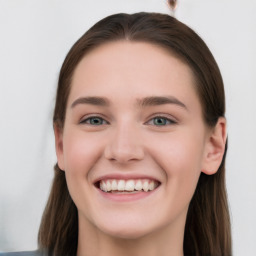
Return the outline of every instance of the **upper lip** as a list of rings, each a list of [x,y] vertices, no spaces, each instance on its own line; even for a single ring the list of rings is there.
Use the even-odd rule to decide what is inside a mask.
[[[115,173],[117,174],[108,174],[100,176],[93,181],[94,184],[102,180],[112,179],[123,180],[141,179],[147,179],[156,181],[160,183],[161,183],[158,178],[149,175],[141,174],[119,174]]]

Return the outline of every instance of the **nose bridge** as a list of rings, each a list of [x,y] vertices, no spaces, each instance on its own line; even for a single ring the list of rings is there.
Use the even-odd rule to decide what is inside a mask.
[[[112,133],[108,141],[108,145],[106,146],[105,155],[109,160],[114,160],[118,162],[127,162],[133,160],[141,160],[144,156],[143,146],[140,135],[140,131],[139,126],[128,120],[124,120],[118,124],[113,128]]]

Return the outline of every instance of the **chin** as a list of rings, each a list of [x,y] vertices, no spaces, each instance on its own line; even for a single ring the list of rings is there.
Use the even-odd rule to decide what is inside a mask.
[[[145,217],[144,219],[140,216],[132,215],[128,216],[113,216],[109,218],[105,218],[98,221],[94,223],[98,230],[109,236],[122,239],[137,239],[145,236],[148,234],[153,232],[155,228],[152,222],[149,225],[149,221],[145,221]]]
[[[123,227],[122,230],[119,226],[119,228],[115,230],[111,229],[112,230],[106,229],[104,229],[103,232],[107,235],[114,238],[118,239],[122,239],[129,240],[139,239],[146,236],[147,235],[151,233],[149,230],[147,230],[143,229],[143,230],[133,227]]]

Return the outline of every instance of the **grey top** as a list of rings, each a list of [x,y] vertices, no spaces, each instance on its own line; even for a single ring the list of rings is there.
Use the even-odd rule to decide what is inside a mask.
[[[38,251],[25,251],[21,252],[3,252],[1,253],[0,251],[0,256],[43,256],[44,254]]]
[[[1,253],[0,251],[0,256],[44,256],[48,255],[42,252],[36,251],[24,251],[22,252],[15,252]],[[186,256],[195,256],[193,255],[183,255]]]

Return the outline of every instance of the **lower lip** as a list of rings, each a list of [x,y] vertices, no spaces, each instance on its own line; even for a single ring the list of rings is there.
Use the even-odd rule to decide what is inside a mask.
[[[148,192],[144,192],[130,193],[108,193],[101,191],[103,190],[98,189],[98,190],[100,193],[100,195],[107,199],[114,201],[121,202],[127,202],[139,200],[139,199],[143,199],[155,193],[158,188],[157,188],[153,190]]]

